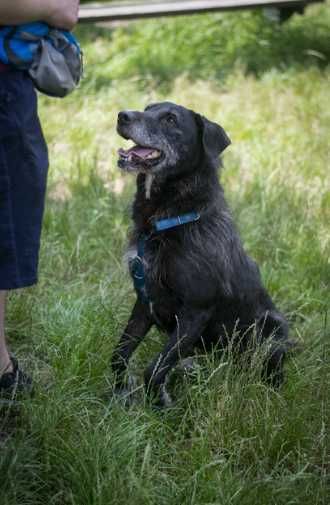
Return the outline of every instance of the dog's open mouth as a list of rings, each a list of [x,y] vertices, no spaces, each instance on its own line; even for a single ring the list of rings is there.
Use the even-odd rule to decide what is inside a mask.
[[[118,152],[119,158],[118,163],[119,167],[124,169],[128,171],[145,171],[149,169],[158,163],[162,157],[162,152],[154,148],[136,145],[125,151],[122,147]]]

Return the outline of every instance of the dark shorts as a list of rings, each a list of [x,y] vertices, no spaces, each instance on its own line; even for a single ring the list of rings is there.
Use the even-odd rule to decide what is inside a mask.
[[[40,239],[45,197],[48,166],[48,154],[37,113],[37,97],[31,81],[22,71],[0,72],[0,290],[7,290],[30,286],[37,282],[37,274]]]

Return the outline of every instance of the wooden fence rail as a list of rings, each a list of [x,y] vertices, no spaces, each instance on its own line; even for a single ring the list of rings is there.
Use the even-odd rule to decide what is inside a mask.
[[[175,1],[167,0],[169,1],[124,3],[119,4],[111,3],[87,4],[81,6],[79,16],[80,22],[120,21],[133,19],[165,16],[184,15],[206,12],[227,11],[231,10],[273,7],[282,10],[302,11],[307,4],[324,0],[203,0],[183,0]]]

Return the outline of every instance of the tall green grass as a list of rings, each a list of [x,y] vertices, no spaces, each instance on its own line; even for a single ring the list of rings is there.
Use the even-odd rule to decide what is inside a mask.
[[[36,389],[34,398],[24,401],[18,417],[2,410],[0,417],[0,505],[127,505],[326,505],[329,500],[329,278],[330,161],[329,142],[330,118],[329,99],[330,73],[323,65],[282,64],[271,58],[262,72],[247,74],[242,65],[229,64],[220,80],[206,78],[205,72],[180,75],[179,67],[171,74],[171,53],[165,67],[166,87],[158,87],[159,73],[145,79],[146,74],[130,58],[127,41],[131,40],[134,54],[138,27],[102,36],[97,29],[83,36],[87,62],[86,77],[81,89],[64,101],[40,99],[40,112],[51,153],[49,188],[41,254],[39,286],[9,296],[8,334],[11,345],[26,368],[33,373]],[[223,125],[233,142],[225,154],[222,181],[247,251],[259,262],[267,289],[290,320],[291,336],[301,343],[301,351],[288,360],[286,385],[277,393],[266,388],[258,378],[258,359],[252,368],[235,365],[230,352],[221,357],[200,356],[197,368],[187,376],[172,378],[175,408],[162,412],[154,412],[139,389],[140,401],[128,409],[113,397],[109,363],[113,349],[129,315],[135,296],[122,257],[130,224],[130,204],[134,191],[134,179],[120,174],[116,166],[116,150],[124,142],[115,133],[116,114],[123,108],[142,108],[146,103],[167,98],[192,108]],[[153,330],[134,357],[129,368],[141,385],[143,368],[163,343],[163,336]],[[178,44],[175,58],[197,68],[193,50]],[[184,21],[187,32],[210,22],[209,16]],[[223,23],[232,23],[244,33],[244,15],[223,16]],[[122,74],[115,79],[106,62],[115,65],[121,57],[123,61]],[[155,45],[160,55],[167,38],[148,42],[146,32],[145,49]],[[317,21],[324,24],[326,11],[320,8]],[[162,22],[168,31],[181,20]],[[120,38],[128,47],[113,53]],[[259,37],[251,31],[251,43],[257,44]],[[213,65],[211,41],[209,68]]]

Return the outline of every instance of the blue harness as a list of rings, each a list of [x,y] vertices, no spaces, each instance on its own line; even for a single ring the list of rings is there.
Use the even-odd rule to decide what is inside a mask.
[[[200,213],[192,212],[176,217],[158,220],[153,223],[154,229],[149,235],[141,234],[138,239],[137,248],[137,255],[130,262],[129,266],[131,275],[133,279],[134,287],[140,300],[146,304],[150,303],[150,299],[147,292],[145,278],[145,271],[143,261],[145,250],[145,245],[147,240],[156,233],[163,231],[189,223],[197,221],[200,219]]]

